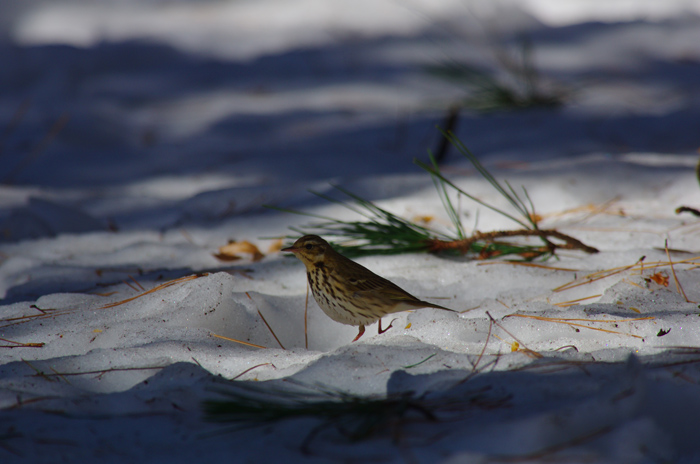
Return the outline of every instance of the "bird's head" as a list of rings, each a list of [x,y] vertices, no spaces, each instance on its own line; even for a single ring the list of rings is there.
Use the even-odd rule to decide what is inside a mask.
[[[320,237],[315,235],[305,235],[294,242],[292,246],[287,248],[283,248],[281,251],[294,253],[296,257],[300,259],[307,267],[316,265],[318,263],[323,262],[324,258],[333,251],[330,245]]]

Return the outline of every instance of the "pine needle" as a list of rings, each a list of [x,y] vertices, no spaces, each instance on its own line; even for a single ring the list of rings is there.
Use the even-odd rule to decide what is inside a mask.
[[[310,192],[323,199],[339,205],[363,217],[365,221],[347,221],[305,212],[264,205],[277,210],[324,220],[324,222],[314,223],[292,230],[303,235],[312,234],[339,238],[340,242],[331,240],[337,251],[350,258],[369,255],[391,255],[405,253],[475,254],[478,259],[489,259],[511,255],[526,262],[538,258],[547,259],[557,249],[576,249],[591,253],[599,251],[567,235],[555,230],[542,230],[538,228],[537,215],[533,202],[525,189],[519,194],[507,181],[500,183],[480,162],[457,137],[450,132],[441,131],[446,140],[453,144],[474,166],[477,170],[518,213],[512,214],[485,202],[461,189],[443,175],[434,157],[429,153],[432,166],[415,159],[414,163],[426,171],[431,177],[453,229],[452,233],[444,233],[406,220],[339,186],[332,186],[347,197],[350,201],[342,201],[318,192]],[[456,194],[458,199],[464,196],[510,219],[521,226],[522,230],[493,231],[484,233],[476,231],[468,238],[460,219],[460,215],[449,193]],[[502,240],[513,237],[533,237],[542,241],[544,246],[509,243]],[[564,244],[555,244],[550,239],[562,240]]]
[[[0,348],[22,348],[26,347],[33,348],[40,348],[46,344],[42,342],[33,342],[35,343],[29,342],[30,343],[19,342],[3,338],[0,338],[1,342],[9,343],[9,345],[0,345]]]
[[[597,295],[593,295],[576,299],[563,302],[555,303],[553,303],[554,306],[563,307],[568,307],[573,306],[583,301],[595,298],[602,296],[602,294],[595,294]]]
[[[504,264],[508,265],[530,267],[539,268],[547,270],[561,271],[572,272],[580,272],[580,270],[575,269],[550,266],[538,263],[534,263],[525,261],[492,261],[488,262],[483,262],[477,263],[477,266],[491,265],[498,264]]]
[[[477,373],[477,368],[480,362],[483,357],[488,344],[490,340],[492,334],[492,330],[494,321],[493,318],[489,317],[489,326],[487,336],[481,351],[473,367],[471,375]]]
[[[174,279],[159,285],[151,289],[132,297],[116,302],[108,304],[96,309],[107,309],[115,307],[130,302],[147,295],[181,283],[184,283],[208,275],[208,273],[201,273]]]
[[[231,381],[236,380],[251,371],[257,368],[268,365],[272,365],[274,367],[273,363],[267,362],[266,363],[262,363],[251,367],[245,370],[231,379]]]
[[[465,239],[467,236],[458,213],[454,207],[445,183],[435,176],[431,176],[435,187],[439,195],[445,210],[451,222],[457,233],[457,239]],[[440,170],[437,161],[430,151],[429,156],[434,170]]]
[[[239,340],[224,336],[218,335],[214,333],[211,333],[211,337],[212,336],[216,338],[222,339],[233,342],[252,347],[263,349],[267,349],[267,347]]]
[[[632,264],[594,272],[553,289],[553,293],[568,290],[616,275],[625,272],[630,271],[637,275],[643,275],[644,270],[649,270],[661,267],[671,266],[686,265],[700,265],[700,257],[697,256],[677,261],[671,261],[670,256],[668,261],[645,262],[643,258]]]
[[[274,331],[266,320],[264,316],[262,314],[260,310],[258,310],[258,313],[260,317],[281,348],[286,351],[286,349],[282,344],[276,335]]]
[[[668,241],[666,238],[665,243],[665,251],[671,268],[672,274],[674,278],[677,290],[684,297],[685,301],[689,303],[692,302],[688,298],[683,289],[676,275],[675,269],[673,265],[668,247]]]
[[[461,99],[456,106],[463,106],[472,110],[484,112],[518,110],[535,107],[559,107],[564,101],[568,92],[545,84],[535,66],[532,42],[526,38],[521,38],[516,49],[510,50],[501,46],[494,49],[492,69],[474,66],[456,59],[449,59],[437,65],[425,67],[427,72],[439,78],[456,82],[468,95]]]
[[[404,369],[410,369],[418,366],[426,362],[432,358],[437,355],[437,353],[433,353],[424,359],[414,364],[403,366]]]
[[[305,303],[304,320],[304,329],[305,345],[305,349],[309,350],[308,349],[308,314],[309,292],[309,284],[307,280],[306,293]]]
[[[526,345],[521,341],[494,319],[488,311],[486,311],[486,315],[488,316],[492,323],[498,327],[511,337],[515,341],[521,346],[522,346],[523,350],[526,354],[530,355],[535,358],[541,358],[544,356],[537,352],[526,347]]]
[[[129,275],[128,274],[129,279],[142,291],[145,291],[145,289],[139,282],[135,280],[133,276]]]
[[[504,318],[511,317],[515,317],[526,318],[549,322],[564,324],[574,327],[580,327],[586,329],[627,336],[640,339],[643,339],[644,337],[633,334],[606,329],[588,326],[583,324],[576,323],[575,321],[588,322],[599,322],[612,323],[629,322],[656,319],[652,316],[646,317],[629,319],[615,320],[576,319],[556,318],[519,314],[512,314],[504,317]]]
[[[114,372],[149,370],[158,370],[163,369],[168,366],[148,366],[146,367],[134,367],[112,368],[97,370],[74,372],[59,372],[52,368],[53,373],[49,374],[45,373],[37,373],[36,376],[49,377],[59,377],[66,382],[69,383],[64,377],[71,376],[91,375],[96,374],[100,377],[107,373]]]

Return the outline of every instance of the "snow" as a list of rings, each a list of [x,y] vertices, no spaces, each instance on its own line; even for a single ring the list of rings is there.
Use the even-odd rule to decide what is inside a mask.
[[[410,1],[150,1],[6,0],[0,4],[0,122],[0,320],[0,462],[352,462],[696,462],[700,457],[694,427],[699,408],[700,299],[698,221],[677,206],[700,206],[700,189],[695,173],[700,97],[698,3],[689,1]],[[337,184],[404,218],[434,217],[430,225],[445,231],[451,226],[428,175],[411,163],[436,145],[445,108],[465,94],[458,86],[424,71],[449,57],[494,66],[493,51],[524,33],[532,37],[538,69],[568,92],[569,100],[560,108],[461,115],[456,133],[497,178],[527,189],[545,228],[554,228],[600,250],[597,254],[563,250],[540,267],[422,254],[363,257],[357,261],[417,296],[460,311],[456,314],[430,308],[395,315],[392,329],[379,336],[373,324],[360,341],[351,343],[358,329],[333,322],[311,300],[308,309],[308,349],[304,328],[306,281],[303,264],[274,250],[278,238],[314,220],[265,208],[269,204],[337,218],[358,219],[347,208],[315,198],[308,190],[332,194]],[[347,436],[357,424],[346,418],[295,417],[259,425],[253,419],[234,430],[204,418],[203,401],[226,398],[222,391],[283,403],[294,393],[308,400],[338,398],[339,392],[376,398],[410,398],[406,412],[393,411],[366,440],[352,441]],[[442,171],[461,188],[488,203],[509,207],[469,163],[451,151]],[[515,228],[510,220],[463,198],[458,202],[468,231]],[[231,240],[253,242],[265,256],[224,262],[213,255]]]

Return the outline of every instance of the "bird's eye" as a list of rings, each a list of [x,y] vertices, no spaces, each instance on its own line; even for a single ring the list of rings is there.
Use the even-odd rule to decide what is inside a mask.
[[[308,244],[304,247],[308,250],[312,249],[313,247],[313,245],[309,244]]]

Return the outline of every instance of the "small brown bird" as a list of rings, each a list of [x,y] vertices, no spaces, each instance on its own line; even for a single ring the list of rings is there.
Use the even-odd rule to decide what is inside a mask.
[[[382,331],[381,318],[385,315],[402,311],[427,307],[453,311],[447,308],[418,299],[391,282],[375,274],[361,265],[341,255],[319,236],[313,235],[305,235],[297,240],[293,246],[280,250],[293,253],[303,262],[306,268],[308,281],[314,298],[322,310],[332,319],[343,324],[359,326],[359,333],[352,342],[357,341],[365,331],[365,326],[379,320],[379,334],[389,330],[391,325]]]

